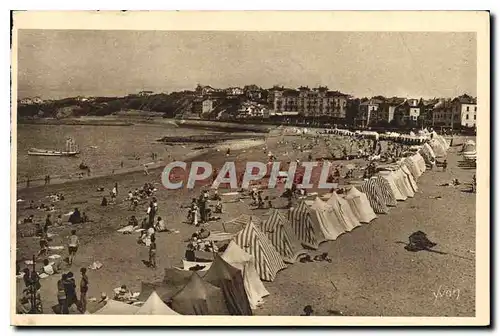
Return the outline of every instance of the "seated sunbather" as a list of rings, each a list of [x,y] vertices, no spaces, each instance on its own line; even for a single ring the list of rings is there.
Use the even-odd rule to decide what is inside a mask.
[[[126,285],[122,285],[120,288],[116,288],[114,289],[115,295],[114,299],[118,301],[127,301],[131,299],[132,297],[132,293],[129,289],[128,290]]]

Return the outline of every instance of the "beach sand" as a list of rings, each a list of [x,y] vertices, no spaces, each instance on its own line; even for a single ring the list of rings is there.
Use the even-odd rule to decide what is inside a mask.
[[[327,251],[333,262],[296,263],[279,272],[274,282],[265,284],[271,295],[265,298],[265,303],[255,311],[255,315],[300,315],[305,305],[312,305],[316,315],[329,315],[329,310],[340,311],[345,315],[380,316],[473,316],[475,307],[475,195],[461,191],[468,186],[442,187],[437,185],[455,178],[463,182],[470,182],[475,171],[457,168],[457,148],[451,148],[449,154],[447,171],[427,171],[418,181],[419,191],[414,198],[400,203],[386,215],[381,215],[375,220],[339,237],[336,241],[323,243],[317,251],[312,251],[311,256]],[[142,171],[42,187],[20,190],[17,197],[27,201],[18,204],[17,220],[34,213],[38,220],[44,220],[46,212],[23,209],[31,199],[40,200],[50,194],[62,192],[67,200],[55,204],[59,212],[67,213],[76,207],[85,212],[95,222],[57,228],[50,228],[49,232],[56,234],[49,246],[65,245],[71,229],[76,229],[82,243],[71,269],[79,283],[79,269],[97,261],[105,265],[99,270],[88,270],[90,285],[88,297],[99,297],[102,292],[112,295],[112,289],[125,284],[133,291],[140,291],[142,281],[160,280],[163,276],[163,269],[182,265],[186,239],[197,229],[185,222],[187,210],[180,207],[189,204],[190,199],[199,195],[200,187],[193,190],[167,190],[161,186],[161,169],[154,169],[146,177]],[[158,268],[154,270],[145,267],[142,261],[148,259],[148,248],[135,243],[139,234],[124,235],[115,231],[126,225],[130,216],[134,215],[140,220],[145,216],[146,204],[141,204],[135,212],[127,210],[130,203],[123,201],[129,191],[141,186],[146,182],[153,182],[158,190],[159,216],[166,219],[168,227],[178,229],[180,233],[157,233]],[[230,156],[226,157],[224,147],[196,158],[209,161],[215,166],[221,166],[224,161],[237,160],[267,159],[262,144],[254,147],[242,146],[235,142]],[[209,229],[222,230],[222,222],[244,213],[264,218],[268,210],[251,210],[249,199],[242,202],[226,203],[222,221],[210,222]],[[414,253],[406,251],[399,241],[406,242],[410,234],[419,230],[424,231],[430,239],[438,244],[435,249],[448,254],[441,254],[424,251]],[[24,260],[29,259],[38,250],[38,239],[18,236],[29,224],[18,225],[17,258],[24,269]],[[51,313],[50,307],[57,303],[56,292],[57,275],[41,280],[45,313]],[[116,181],[119,186],[118,201],[116,205],[100,207],[103,194],[107,196]],[[294,152],[286,146],[277,144],[279,137],[269,137],[266,144],[273,153]],[[459,298],[444,296],[436,298],[435,292],[457,289],[460,293]],[[285,202],[276,198],[274,206],[283,206]],[[67,249],[53,253],[67,256]],[[276,197],[280,191],[274,190],[267,193]],[[23,288],[22,280],[18,280],[18,292]],[[307,153],[293,153],[306,159]],[[95,191],[101,186],[105,188],[105,193]],[[89,302],[88,308],[92,312],[93,304]]]

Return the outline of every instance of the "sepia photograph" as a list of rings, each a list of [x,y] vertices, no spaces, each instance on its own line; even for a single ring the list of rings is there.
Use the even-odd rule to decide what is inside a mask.
[[[12,37],[11,252],[11,324],[18,325],[486,325],[490,323],[489,260],[490,70],[489,12],[479,12],[113,12],[24,12],[14,12]]]

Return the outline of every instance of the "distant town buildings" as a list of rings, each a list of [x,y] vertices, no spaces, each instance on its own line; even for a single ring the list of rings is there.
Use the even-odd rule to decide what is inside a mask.
[[[214,100],[210,99],[199,99],[194,101],[193,100],[193,104],[192,113],[193,113],[199,116],[201,116],[206,115],[210,113],[214,110],[215,102]]]
[[[44,100],[39,97],[28,97],[18,100],[19,107],[26,110],[27,114],[34,115],[39,110],[54,114],[50,111],[68,106],[73,106],[88,112],[93,109],[103,114],[102,109],[112,105],[114,110],[120,109],[122,105],[133,104],[135,109],[143,109],[154,101],[155,111],[173,114],[178,117],[201,118],[216,120],[273,119],[289,122],[311,122],[315,124],[335,124],[352,125],[363,128],[422,128],[427,127],[461,129],[474,129],[477,124],[477,98],[464,94],[455,98],[439,98],[427,99],[412,97],[390,97],[376,96],[369,98],[358,98],[324,87],[310,88],[304,85],[296,89],[277,86],[265,89],[253,84],[242,87],[215,88],[211,86],[198,84],[194,91],[173,92],[174,98],[168,97],[170,95],[155,95],[153,91],[142,91],[122,97],[88,97],[80,96],[55,100]]]
[[[310,117],[312,118],[327,117],[334,119],[345,119],[346,115],[347,95],[336,91],[329,91],[327,87],[322,87],[311,89],[307,87],[301,87],[297,90],[281,87],[274,87],[269,90],[268,101],[277,115],[291,115],[295,114],[302,117]]]
[[[435,105],[433,109],[432,120],[432,125],[436,127],[445,127],[457,129],[462,128],[472,128],[476,127],[477,109],[477,99],[473,97],[464,94],[464,95],[451,99],[442,99],[437,103]]]
[[[398,106],[399,106],[405,102],[405,98],[393,97],[382,102],[379,106],[376,116],[376,123],[385,123],[390,124],[394,119],[396,114],[396,110]]]
[[[368,125],[375,124],[379,119],[378,112],[379,108],[383,101],[376,99],[370,99],[360,103],[359,108],[358,120],[362,127],[367,127]]]

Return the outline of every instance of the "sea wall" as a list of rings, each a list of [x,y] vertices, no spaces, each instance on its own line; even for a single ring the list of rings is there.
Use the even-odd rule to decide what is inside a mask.
[[[235,123],[214,121],[202,120],[176,120],[175,122],[179,127],[198,128],[214,130],[229,131],[245,131],[266,133],[277,126],[268,125],[246,124],[241,124]]]

